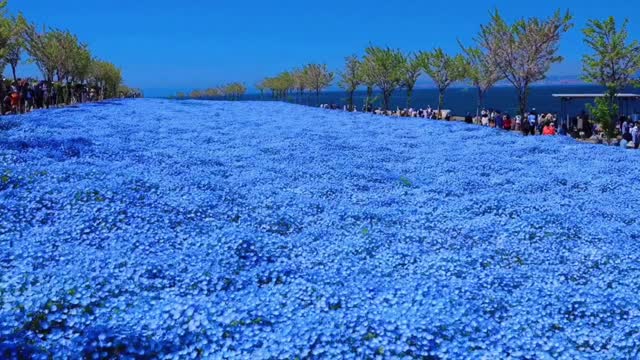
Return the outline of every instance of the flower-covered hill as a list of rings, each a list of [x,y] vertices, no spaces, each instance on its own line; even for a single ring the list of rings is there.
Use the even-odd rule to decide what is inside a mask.
[[[634,358],[640,349],[640,212],[639,153],[601,146],[583,145],[562,137],[526,137],[465,124],[343,113],[278,103],[248,103],[139,100],[86,105],[0,120],[0,357],[55,358],[75,357],[280,359],[333,358]]]

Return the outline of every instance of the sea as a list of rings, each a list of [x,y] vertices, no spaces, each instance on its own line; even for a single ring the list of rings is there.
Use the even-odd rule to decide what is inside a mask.
[[[554,113],[575,116],[587,110],[586,104],[591,101],[579,100],[573,100],[566,103],[563,109],[560,98],[553,97],[553,94],[582,94],[603,93],[603,89],[597,86],[587,85],[540,85],[531,87],[528,100],[528,109],[535,109],[540,113]],[[457,87],[446,90],[443,108],[451,110],[454,115],[464,116],[466,113],[475,114],[477,110],[477,89],[472,87]],[[516,114],[518,110],[518,102],[517,95],[513,87],[507,86],[498,86],[489,90],[485,97],[485,108],[497,110],[511,114]],[[345,91],[323,91],[317,100],[314,93],[307,92],[302,98],[292,93],[286,101],[312,106],[319,106],[319,104],[335,104],[342,108],[347,102],[347,96]],[[438,93],[436,89],[416,89],[413,94],[411,106],[416,109],[431,107],[436,109],[438,105]],[[398,90],[393,94],[391,109],[406,107],[407,96],[405,90]],[[640,112],[640,101],[636,100],[624,104],[624,113],[629,115]],[[366,91],[356,91],[353,102],[358,106],[358,111],[362,109],[366,96]],[[262,97],[258,94],[246,94],[242,100],[273,100],[269,92],[265,92]],[[376,106],[382,106],[382,97],[380,93],[376,92],[373,97],[377,97]],[[625,89],[625,93],[640,93],[640,89]]]

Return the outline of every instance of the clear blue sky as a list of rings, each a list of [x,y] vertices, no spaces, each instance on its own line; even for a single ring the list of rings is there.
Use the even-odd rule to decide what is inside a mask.
[[[369,43],[397,48],[407,51],[426,50],[439,46],[450,52],[458,52],[457,38],[467,43],[477,32],[480,23],[488,21],[488,12],[496,7],[510,20],[521,17],[548,16],[559,6],[572,11],[576,27],[562,39],[561,54],[566,57],[564,63],[554,67],[552,75],[579,75],[581,55],[586,51],[582,41],[581,30],[589,18],[601,18],[612,15],[620,20],[640,16],[640,2],[625,0],[566,0],[560,1],[466,0],[444,1],[335,0],[313,1],[295,0],[171,0],[114,0],[97,2],[84,0],[10,0],[9,8],[12,13],[20,12],[36,23],[70,30],[90,45],[94,54],[121,67],[127,84],[144,89],[147,95],[165,95],[180,90],[208,87],[230,81],[242,81],[251,87],[259,78],[310,62],[324,62],[335,70],[341,70],[344,57],[350,54],[360,54]],[[629,32],[640,40],[640,19],[632,20]],[[22,76],[36,73],[32,65],[18,70]]]

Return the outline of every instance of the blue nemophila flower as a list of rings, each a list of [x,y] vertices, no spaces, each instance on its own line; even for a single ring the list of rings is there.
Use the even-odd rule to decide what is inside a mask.
[[[144,100],[31,113],[0,132],[0,351],[1,358],[177,358],[499,358],[633,358],[640,344],[638,251],[640,234],[636,197],[640,184],[624,182],[639,159],[636,153],[557,138],[527,137],[462,124],[329,112],[286,104]]]

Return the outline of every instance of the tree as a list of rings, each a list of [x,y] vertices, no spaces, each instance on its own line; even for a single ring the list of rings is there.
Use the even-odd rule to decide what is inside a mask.
[[[390,104],[390,100],[393,93],[402,83],[403,77],[403,72],[405,61],[404,56],[397,50],[393,50],[389,48],[382,48],[370,46],[366,50],[365,63],[367,63],[367,74],[372,82],[378,86],[382,92],[383,98],[383,104],[384,110],[388,109]]]
[[[362,65],[360,61],[357,56],[353,55],[346,58],[345,71],[340,74],[340,79],[339,84],[342,88],[346,90],[348,95],[348,107],[349,111],[354,111],[354,103],[353,101],[354,93],[358,87],[362,82],[362,76],[361,71]]]
[[[304,96],[304,92],[307,88],[307,78],[306,69],[297,69],[292,72],[293,81],[294,83],[293,87],[297,90],[297,97],[301,103]]]
[[[246,90],[246,88],[242,83],[234,82],[235,83],[230,83],[224,86],[224,91],[226,96],[230,97],[231,100],[238,100],[245,94]]]
[[[480,111],[484,106],[484,99],[487,92],[491,88],[499,81],[503,78],[500,71],[492,60],[492,55],[485,53],[480,47],[464,47],[461,43],[460,45],[465,55],[465,59],[467,67],[466,76],[477,89],[478,93],[477,111],[476,115],[478,115]]]
[[[415,85],[421,74],[422,67],[418,57],[415,55],[408,55],[405,60],[405,66],[403,70],[403,75],[402,86],[407,89],[407,109],[411,108],[411,104],[412,96]]]
[[[615,126],[618,113],[618,106],[616,102],[616,96],[626,87],[632,85],[636,86],[640,84],[637,75],[640,70],[640,43],[635,40],[628,43],[628,20],[625,20],[618,30],[614,17],[609,17],[606,21],[594,20],[589,20],[587,27],[583,30],[585,37],[584,41],[592,50],[593,54],[583,55],[583,78],[586,82],[595,83],[603,86],[606,90],[604,97],[595,99],[595,106],[591,110],[595,118],[603,128],[609,141],[615,136]]]
[[[89,75],[91,64],[92,59],[91,54],[86,45],[78,42],[71,50],[72,50],[69,55],[71,56],[71,62],[70,73],[71,81],[78,81],[82,83],[86,80]]]
[[[216,88],[209,88],[205,90],[205,96],[208,98],[214,98],[220,96],[220,91]]]
[[[295,82],[293,76],[290,72],[284,72],[274,77],[264,79],[264,86],[270,89],[272,93],[273,98],[282,100],[286,100],[290,91],[295,88]]]
[[[203,94],[202,91],[198,90],[194,90],[190,93],[189,97],[192,99],[197,99],[202,98]]]
[[[264,91],[267,87],[265,86],[265,82],[264,80],[255,84],[255,88],[260,91],[260,97],[261,101],[263,99]]]
[[[438,107],[439,113],[444,103],[444,96],[447,89],[450,85],[465,78],[467,66],[464,59],[461,55],[451,56],[447,54],[439,47],[430,52],[421,52],[417,55],[419,62],[427,75],[432,79],[436,86],[439,94]]]
[[[316,102],[319,103],[320,92],[331,84],[334,78],[334,74],[328,70],[326,64],[309,64],[304,67],[304,76],[307,87],[315,91],[316,95]]]
[[[8,53],[11,49],[11,43],[20,29],[16,27],[16,23],[7,17],[7,1],[5,0],[0,2],[0,59],[3,59],[0,62],[0,70],[4,70]]]
[[[56,40],[51,33],[46,31],[38,32],[35,25],[23,21],[22,25],[24,40],[24,46],[32,61],[34,62],[41,72],[45,80],[49,82],[53,82],[56,69],[56,58],[57,44]]]
[[[371,106],[376,100],[373,96],[373,90],[376,85],[376,80],[374,76],[373,64],[365,58],[365,60],[361,62],[360,76],[363,84],[366,88],[366,96],[363,111],[367,112],[370,110]]]
[[[116,97],[119,86],[122,82],[122,75],[120,70],[114,64],[107,62],[97,60],[93,60],[90,69],[90,76],[93,82],[98,89],[100,99]]]
[[[24,20],[21,15],[17,18],[13,18],[6,23],[10,27],[8,41],[6,45],[5,55],[4,59],[11,67],[13,77],[16,82],[17,78],[16,70],[21,58],[22,51],[24,47],[24,43],[22,27]]]
[[[547,19],[532,18],[519,20],[511,25],[507,24],[497,10],[492,15],[491,21],[486,25],[482,25],[479,37],[476,42],[491,56],[492,63],[496,65],[502,76],[508,80],[516,89],[519,102],[520,114],[524,114],[527,107],[528,94],[530,85],[545,78],[552,64],[560,62],[564,59],[557,54],[560,37],[572,27],[571,21],[572,17],[568,11],[563,16],[559,10],[551,17]]]

